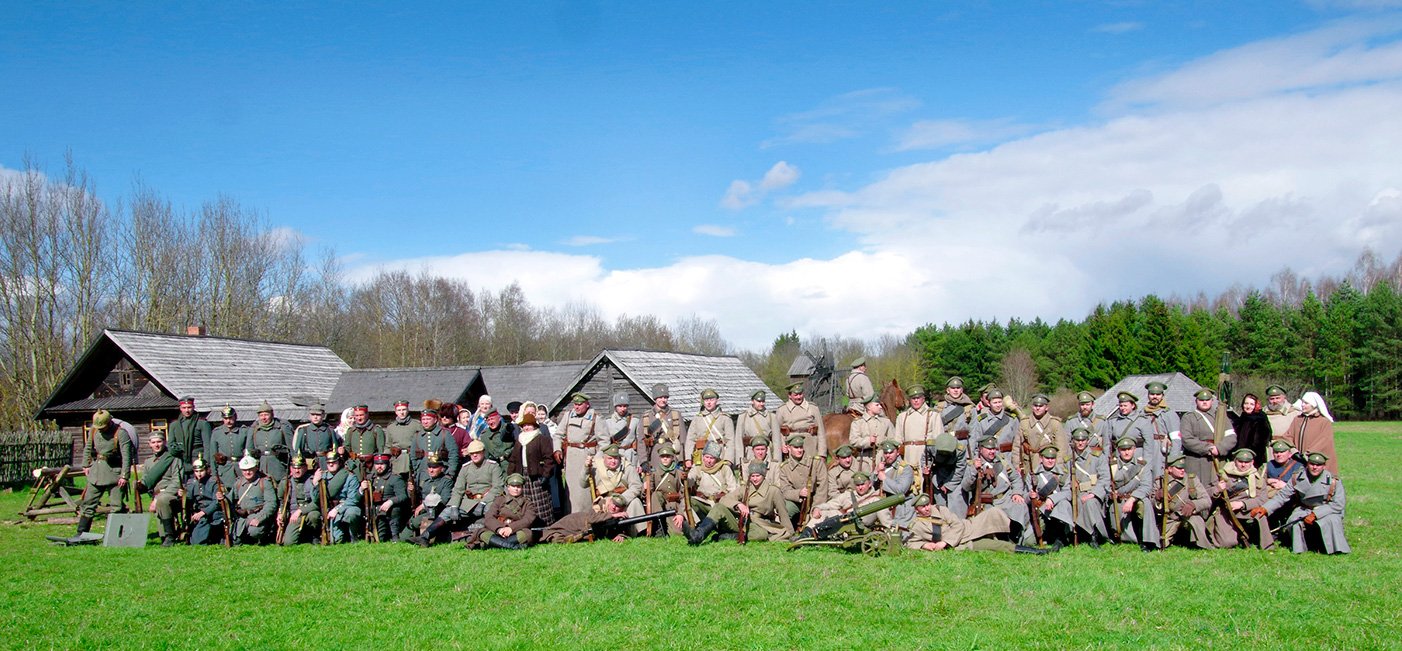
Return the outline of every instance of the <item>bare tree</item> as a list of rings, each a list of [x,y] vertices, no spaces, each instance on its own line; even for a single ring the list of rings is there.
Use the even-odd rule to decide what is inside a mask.
[[[1000,387],[1013,396],[1019,404],[1026,404],[1037,387],[1038,379],[1035,362],[1029,351],[1021,347],[1013,347],[1004,357],[1001,363],[1001,374]]]

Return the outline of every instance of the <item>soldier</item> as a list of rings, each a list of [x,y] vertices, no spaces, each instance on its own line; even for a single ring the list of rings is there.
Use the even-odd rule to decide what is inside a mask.
[[[1050,516],[1062,523],[1066,535],[1063,544],[1083,541],[1094,549],[1099,547],[1098,541],[1108,537],[1105,525],[1105,498],[1109,489],[1109,467],[1102,453],[1089,450],[1090,433],[1083,428],[1077,428],[1071,434],[1071,449],[1066,462],[1066,476],[1060,490],[1050,496],[1053,506]]]
[[[794,434],[789,437],[786,457],[779,467],[776,483],[787,503],[786,508],[791,522],[801,522],[807,515],[811,508],[828,490],[825,484],[825,464],[821,461],[808,456],[807,447],[812,437],[801,434]]]
[[[446,532],[447,520],[441,517],[450,507],[450,501],[455,492],[455,486],[453,478],[446,474],[445,460],[441,458],[435,453],[430,453],[425,459],[426,475],[419,485],[422,497],[409,522],[409,530],[416,534],[406,540],[425,548],[438,541],[438,532]],[[503,477],[500,486],[505,486]]]
[[[286,524],[278,544],[285,546],[310,543],[317,540],[320,532],[321,520],[318,486],[312,479],[311,469],[317,467],[317,461],[295,455],[289,468],[289,477],[282,491],[281,501],[291,511],[285,514],[280,514],[279,518],[285,518]]]
[[[1165,433],[1159,438],[1155,438],[1150,421],[1137,410],[1138,397],[1129,392],[1120,392],[1117,396],[1117,409],[1102,423],[1099,437],[1103,445],[1116,449],[1119,439],[1128,438],[1134,442],[1136,448],[1145,459],[1155,479],[1162,476],[1166,445],[1169,454],[1176,454],[1180,451],[1177,439],[1169,438]]]
[[[903,452],[906,462],[920,469],[924,461],[926,445],[933,442],[943,431],[941,419],[928,403],[926,393],[922,385],[915,384],[907,391],[908,407],[897,415],[894,428],[896,439],[903,444]],[[921,474],[927,475],[928,471]]]
[[[883,493],[890,495],[910,496],[916,492],[915,475],[915,467],[907,463],[901,455],[901,446],[894,440],[888,439],[880,444],[881,457],[874,478]],[[888,528],[907,527],[914,516],[913,508],[909,501],[878,513],[881,523]]]
[[[877,464],[878,446],[889,440],[893,440],[895,433],[892,423],[884,414],[884,408],[875,395],[867,396],[865,403],[854,407],[860,406],[863,410],[862,416],[853,420],[849,432],[848,442],[857,459],[853,465],[859,470],[874,474]]]
[[[783,444],[779,432],[779,421],[776,413],[767,411],[766,406],[766,391],[761,389],[750,394],[751,405],[737,418],[736,427],[744,455],[743,463],[748,463],[754,460],[753,453],[756,443],[764,442],[766,451],[774,452],[771,458],[761,459],[767,463],[772,462],[776,463],[782,460],[782,455],[778,453]]]
[[[642,419],[642,428],[644,447],[652,452],[651,463],[655,465],[660,462],[655,451],[665,444],[671,446],[674,451],[682,450],[685,429],[681,412],[669,407],[669,390],[667,384],[657,384],[652,387],[653,407]]]
[[[1053,539],[1060,545],[1062,523],[1053,518],[1052,510],[1057,505],[1052,498],[1068,484],[1066,466],[1062,463],[1060,450],[1053,444],[1046,444],[1038,453],[1035,467],[1027,474],[1028,498],[1031,506],[1029,518],[1029,522],[1040,526],[1040,531],[1034,526],[1034,532],[1041,536],[1037,541],[1039,545],[1048,539]]]
[[[451,481],[456,478],[460,459],[458,446],[450,433],[441,425],[436,409],[426,404],[420,415],[419,422],[420,428],[411,445],[409,455],[416,485],[424,482],[428,475],[425,460],[431,455],[435,455],[445,464],[443,472]]]
[[[192,471],[192,463],[195,458],[202,457],[212,430],[208,421],[195,411],[195,398],[187,396],[179,400],[179,416],[168,425],[167,434],[170,453],[176,458],[180,460],[186,479]]]
[[[1229,429],[1220,436],[1223,445],[1219,447],[1214,441],[1217,436],[1214,432],[1215,424],[1214,393],[1208,389],[1202,389],[1195,394],[1195,411],[1185,414],[1182,422],[1181,433],[1183,452],[1186,457],[1188,473],[1201,479],[1206,478],[1210,484],[1218,474],[1219,460],[1225,458],[1227,451],[1235,448],[1235,433]]]
[[[866,372],[867,364],[864,357],[858,357],[851,362],[851,371],[845,381],[845,390],[849,408],[861,414],[868,397],[876,396],[876,392],[872,382]]]
[[[1063,432],[1079,427],[1085,428],[1092,434],[1091,449],[1114,449],[1114,444],[1101,438],[1102,424],[1105,419],[1093,413],[1095,398],[1090,392],[1082,391],[1077,394],[1077,412],[1068,418],[1063,424]],[[1058,443],[1059,449],[1070,449],[1059,443]]]
[[[1327,469],[1332,476],[1339,476],[1338,462],[1332,459],[1335,453],[1333,426],[1333,419],[1319,393],[1311,391],[1302,395],[1300,401],[1300,411],[1284,433],[1276,432],[1274,437],[1287,439],[1301,454],[1307,450],[1313,453],[1319,453],[1327,459]]]
[[[344,444],[338,452],[347,459],[347,467],[363,479],[364,475],[374,456],[385,449],[385,436],[383,430],[368,419],[368,405],[361,404],[354,407],[351,424],[343,436]]]
[[[564,478],[569,488],[569,506],[572,513],[591,509],[592,499],[587,490],[578,489],[586,471],[586,465],[595,454],[602,439],[607,438],[600,421],[591,408],[589,396],[578,392],[571,395],[572,406],[562,415],[558,430],[565,447],[564,462]]]
[[[338,432],[327,422],[325,407],[321,404],[315,404],[308,409],[308,423],[300,425],[294,430],[291,452],[294,456],[300,455],[305,459],[314,460],[318,468],[324,468],[328,452],[337,448],[341,443]]]
[[[742,522],[747,539],[766,541],[787,539],[794,534],[783,498],[778,488],[765,479],[768,474],[767,463],[757,462],[749,464],[746,474],[746,482],[743,488],[738,487],[714,505],[688,539],[689,544],[697,545],[705,541],[712,530],[740,534]]]
[[[233,538],[235,544],[265,544],[274,530],[269,525],[274,523],[277,507],[277,495],[272,482],[260,474],[258,460],[250,455],[242,458],[237,464],[241,475],[232,488],[233,509],[234,513]]]
[[[1162,382],[1150,382],[1145,385],[1147,396],[1147,403],[1142,410],[1145,438],[1146,458],[1149,462],[1160,474],[1163,461],[1170,455],[1182,450],[1180,416],[1163,401],[1167,386]]]
[[[682,481],[684,481],[684,469],[676,460],[676,452],[670,445],[665,443],[655,451],[659,462],[650,469],[652,492],[648,506],[648,512],[664,510],[675,510],[676,514],[670,520],[670,528],[655,528],[656,535],[682,531],[685,517],[684,512],[685,506],[682,502]]]
[[[1214,546],[1218,548],[1229,548],[1249,545],[1250,541],[1241,539],[1237,527],[1241,527],[1249,537],[1254,537],[1259,549],[1268,549],[1274,544],[1265,512],[1258,512],[1260,517],[1253,517],[1252,511],[1268,502],[1266,494],[1255,465],[1255,453],[1247,447],[1234,452],[1231,461],[1225,465],[1218,481],[1212,492],[1221,499],[1212,516],[1211,532]]]
[[[836,450],[833,461],[828,465],[824,481],[822,483],[822,492],[815,497],[815,501],[822,502],[830,501],[837,496],[849,492],[855,488],[854,476],[859,472],[855,467],[854,458],[854,452],[850,445],[843,445]]]
[[[1312,548],[1327,554],[1346,554],[1352,551],[1344,535],[1343,522],[1346,505],[1346,494],[1342,482],[1327,469],[1328,458],[1320,452],[1310,452],[1306,457],[1306,469],[1304,478],[1284,489],[1264,505],[1253,510],[1251,515],[1258,518],[1287,506],[1291,506],[1291,513],[1284,527],[1292,541],[1292,552],[1302,553]]]
[[[941,422],[939,434],[925,448],[924,471],[927,482],[925,492],[932,496],[935,506],[947,508],[957,513],[967,513],[967,503],[963,495],[962,486],[968,460],[965,448],[960,443],[952,429],[946,429]]]
[[[313,477],[314,481],[326,483],[324,487],[318,487],[319,492],[324,489],[327,501],[325,514],[322,518],[322,526],[329,527],[331,543],[352,542],[356,537],[356,532],[363,530],[361,526],[362,510],[359,483],[345,466],[344,461],[335,450],[327,454],[326,468],[317,470]]]
[[[907,548],[928,551],[957,550],[1013,552],[1035,554],[1046,554],[1048,550],[1022,546],[997,538],[1010,532],[1011,521],[1001,509],[988,509],[971,518],[965,519],[950,509],[932,504],[927,495],[922,495],[914,501],[915,516],[903,543]]]
[[[852,474],[851,487],[842,491],[832,491],[829,498],[813,506],[812,511],[805,523],[801,535],[808,537],[818,537],[814,528],[817,524],[829,518],[844,515],[858,508],[882,499],[882,493],[874,489],[874,483],[868,473],[859,471]],[[863,525],[869,528],[878,524],[878,514],[872,513],[862,518]]]
[[[1069,442],[1060,418],[1049,413],[1049,396],[1038,393],[1031,400],[1031,413],[1022,417],[1019,423],[1018,436],[1014,443],[1014,451],[1020,467],[1024,467],[1023,460],[1034,465],[1033,454],[1049,445],[1054,445],[1059,450],[1069,450]],[[1089,432],[1094,431],[1089,428],[1085,428]]]
[[[719,458],[729,463],[733,469],[737,469],[741,455],[739,443],[736,441],[733,421],[719,405],[719,395],[714,389],[706,388],[700,394],[701,408],[688,425],[683,449],[691,452],[690,458],[686,460],[687,465],[699,462],[703,451],[713,442],[720,447]]]
[[[250,431],[248,438],[248,452],[259,461],[260,473],[275,483],[280,483],[287,478],[287,465],[289,460],[288,445],[292,431],[288,423],[274,417],[273,408],[265,401],[258,407],[256,424]]]
[[[778,409],[777,414],[781,435],[789,439],[795,435],[804,436],[803,448],[810,459],[826,459],[829,453],[822,415],[818,407],[812,403],[806,401],[804,395],[804,382],[793,382],[787,387],[788,401]]]
[[[1305,473],[1304,464],[1297,459],[1294,449],[1289,442],[1283,439],[1277,439],[1270,444],[1271,460],[1262,466],[1261,472],[1267,500],[1272,499],[1288,486],[1292,485],[1302,479]],[[1288,514],[1282,511],[1276,511],[1270,515],[1271,530],[1275,530],[1285,523],[1285,518]]]
[[[996,387],[989,387],[984,395],[989,408],[977,414],[974,421],[970,443],[990,437],[995,438],[1000,452],[1012,452],[1014,441],[1019,437],[1019,422],[1016,416],[1006,411],[1004,403],[1005,397],[1004,393]]]
[[[461,467],[447,497],[447,506],[415,543],[427,547],[448,532],[466,530],[474,523],[485,517],[487,508],[495,498],[503,493],[506,472],[502,465],[486,457],[484,444],[479,440],[468,444],[468,460]]]
[[[481,430],[479,440],[484,443],[487,456],[501,463],[506,460],[515,444],[520,432],[516,424],[503,416],[500,412],[494,410],[487,413],[485,417],[485,429]]]
[[[768,441],[763,439],[757,439],[752,445],[749,452],[745,456],[749,457],[752,462],[756,461],[765,463],[769,470],[769,478],[771,482],[775,482],[779,465],[779,462],[775,461],[776,454],[771,454]]]
[[[425,428],[420,419],[414,419],[410,417],[409,401],[401,399],[393,404],[394,419],[383,428],[388,453],[391,458],[391,471],[403,479],[407,486],[410,481],[417,482],[419,471],[419,461],[413,453],[414,447]]]
[[[483,520],[484,528],[479,537],[480,544],[505,549],[523,549],[532,542],[532,527],[536,521],[536,515],[530,501],[522,494],[526,478],[519,474],[512,474],[505,479],[505,493],[497,496],[488,508]]]
[[[1120,439],[1116,446],[1116,454],[1110,465],[1110,491],[1107,512],[1111,522],[1116,522],[1114,539],[1120,543],[1138,543],[1147,549],[1158,545],[1158,522],[1153,516],[1152,507],[1147,503],[1155,482],[1152,470],[1132,440],[1128,437]]]
[[[541,534],[541,542],[563,544],[604,539],[620,542],[625,541],[633,527],[621,527],[617,523],[628,516],[626,509],[626,500],[620,496],[610,496],[604,503],[605,508],[601,511],[590,510],[585,512],[573,513],[544,528]]]
[[[137,487],[139,491],[151,493],[151,502],[148,510],[156,515],[159,525],[159,533],[162,547],[174,546],[177,537],[175,524],[176,506],[182,480],[185,475],[182,461],[173,455],[166,445],[166,439],[159,433],[154,433],[149,436],[148,442],[152,452],[152,458],[141,467],[140,480]]]
[[[636,419],[630,414],[627,393],[619,392],[613,396],[613,413],[605,420],[604,427],[610,443],[618,446],[625,466],[637,469],[649,458],[641,434],[641,419]]]
[[[376,509],[374,520],[375,532],[379,542],[398,541],[403,527],[408,499],[407,489],[402,478],[390,470],[391,455],[381,453],[374,456],[371,475],[362,483],[362,490],[371,493],[370,508]]]
[[[694,513],[705,514],[726,495],[738,486],[731,464],[721,458],[722,451],[719,444],[711,443],[703,451],[701,463],[694,465],[688,470],[686,475],[691,501],[689,506]],[[698,529],[704,523],[704,519],[696,525]],[[689,538],[692,533],[686,531]]]
[[[197,457],[192,463],[192,477],[185,482],[184,491],[190,513],[188,517],[189,527],[189,543],[193,545],[216,544],[222,537],[225,521],[218,484],[204,459]]]
[[[248,429],[237,424],[237,411],[228,405],[221,412],[222,424],[213,430],[210,437],[211,444],[205,449],[208,456],[207,461],[219,476],[220,482],[226,486],[232,486],[239,476],[236,466],[237,462],[244,454],[248,448]]]
[[[88,532],[97,509],[104,495],[109,495],[112,508],[117,512],[125,512],[126,489],[131,468],[137,457],[131,437],[133,429],[130,425],[114,417],[106,410],[100,410],[94,413],[92,420],[92,430],[85,442],[84,469],[87,484],[82,495],[76,533],[81,534]]]
[[[966,468],[962,489],[968,498],[970,518],[991,506],[1003,510],[1015,525],[1012,532],[1015,540],[1020,540],[1029,523],[1025,485],[1010,457],[1010,453],[1000,452],[996,436],[988,436],[979,441],[978,454],[974,457],[971,468]]]
[[[1271,430],[1275,439],[1280,439],[1284,437],[1290,425],[1298,414],[1300,410],[1290,403],[1283,387],[1278,384],[1272,384],[1266,388],[1267,404],[1264,410],[1270,425]]]
[[[968,442],[971,437],[975,407],[973,401],[966,395],[962,378],[953,375],[947,382],[943,398],[936,406],[936,411],[940,416],[942,430],[952,432],[957,440],[963,442]],[[965,456],[971,458],[971,452]],[[971,441],[964,445],[972,445]]]
[[[1172,545],[1180,532],[1186,530],[1189,543],[1201,549],[1211,549],[1211,541],[1208,536],[1204,517],[1211,505],[1211,495],[1196,477],[1188,473],[1186,459],[1181,453],[1168,460],[1164,476],[1154,490],[1153,498],[1157,515],[1162,523],[1160,547]],[[1165,485],[1168,493],[1166,510],[1164,494]]]
[[[627,502],[626,510],[629,516],[640,516],[644,511],[640,498],[642,494],[642,482],[635,468],[625,465],[617,445],[609,444],[600,451],[601,462],[590,461],[580,487],[593,493],[593,508],[597,511],[605,510],[604,501],[614,495],[621,495]]]

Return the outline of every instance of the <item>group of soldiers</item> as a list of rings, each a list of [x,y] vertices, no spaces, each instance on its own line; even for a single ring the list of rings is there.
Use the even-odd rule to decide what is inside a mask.
[[[912,550],[971,549],[1042,553],[1070,544],[1128,543],[1152,550],[1172,545],[1272,547],[1278,537],[1288,538],[1294,551],[1349,552],[1342,528],[1345,494],[1327,443],[1299,449],[1320,410],[1293,414],[1270,444],[1270,459],[1259,458],[1224,426],[1211,390],[1197,394],[1197,411],[1180,416],[1163,406],[1164,386],[1151,382],[1144,408],[1133,394],[1121,393],[1117,410],[1105,418],[1092,414],[1092,394],[1080,393],[1078,412],[1064,420],[1050,414],[1046,395],[1032,397],[1030,413],[1018,416],[997,387],[985,387],[974,400],[959,377],[950,378],[937,402],[919,385],[906,391],[909,406],[887,419],[859,358],[846,382],[852,416],[846,443],[829,452],[823,416],[796,382],[779,408],[768,409],[765,390],[749,395],[750,407],[733,416],[722,411],[716,390],[701,391],[699,410],[688,418],[671,406],[667,385],[652,386],[653,404],[641,417],[632,414],[626,394],[614,396],[609,412],[598,414],[585,394],[577,393],[554,422],[540,405],[513,403],[503,415],[485,395],[475,410],[429,401],[414,419],[405,400],[394,404],[395,418],[383,426],[369,422],[367,406],[356,407],[339,429],[328,424],[324,408],[312,407],[307,423],[293,427],[262,405],[253,424],[241,425],[232,407],[220,411],[221,425],[211,428],[188,397],[180,402],[180,416],[148,439],[152,459],[134,470],[133,428],[103,411],[95,413],[85,448],[86,484],[78,531],[86,532],[105,494],[118,511],[126,508],[126,491],[149,496],[163,544],[333,544],[360,540],[517,549],[539,543],[682,534],[693,546],[717,539],[776,541],[822,537],[839,520],[884,532]]]

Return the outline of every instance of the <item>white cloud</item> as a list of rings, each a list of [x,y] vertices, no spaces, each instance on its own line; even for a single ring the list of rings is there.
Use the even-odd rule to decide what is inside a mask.
[[[1091,32],[1095,33],[1122,34],[1142,30],[1145,26],[1143,22],[1129,21],[1119,22],[1101,24],[1091,28]]]
[[[920,107],[920,102],[891,88],[872,88],[850,92],[830,98],[813,109],[784,116],[777,120],[779,135],[764,141],[760,147],[765,148],[796,144],[823,144],[859,137],[870,132],[885,120]]]
[[[1024,135],[1034,130],[1032,126],[1018,123],[1010,119],[992,120],[983,120],[941,119],[939,120],[923,120],[915,123],[900,136],[896,148],[901,151],[924,149],[937,149],[952,145],[983,144],[1004,140],[1010,137]]]
[[[563,241],[566,246],[577,247],[591,246],[615,243],[620,241],[624,238],[612,237],[607,237],[591,235],[575,235]]]
[[[772,166],[759,181],[754,182],[738,179],[731,182],[720,203],[722,207],[732,210],[739,210],[756,204],[763,200],[770,192],[790,186],[800,178],[801,174],[798,168],[784,161],[779,161]]]
[[[1304,277],[1345,272],[1366,245],[1388,260],[1402,247],[1402,182],[1397,153],[1402,147],[1402,86],[1395,33],[1334,24],[1310,33],[1219,52],[1159,76],[1117,87],[1108,98],[1118,111],[1103,122],[1045,131],[978,150],[893,169],[864,186],[780,198],[781,208],[815,210],[855,249],[843,254],[770,264],[717,255],[692,256],[650,268],[606,264],[598,257],[556,253],[501,251],[386,263],[385,267],[424,269],[465,278],[475,286],[501,287],[516,280],[539,305],[587,299],[607,315],[650,313],[667,323],[693,315],[717,321],[724,336],[743,348],[763,349],[778,332],[831,333],[860,337],[905,333],[922,324],[978,318],[1082,318],[1097,302],[1157,293],[1163,296],[1218,292],[1235,283],[1262,284],[1286,265]],[[736,201],[754,201],[763,179],[744,182]]]
[[[709,224],[702,224],[693,227],[692,232],[703,235],[718,237],[732,237],[736,234],[736,230],[732,227]]]

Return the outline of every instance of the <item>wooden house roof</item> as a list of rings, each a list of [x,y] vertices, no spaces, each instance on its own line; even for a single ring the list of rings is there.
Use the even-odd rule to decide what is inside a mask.
[[[1196,408],[1193,395],[1203,387],[1180,372],[1127,376],[1110,388],[1095,401],[1094,412],[1105,416],[1118,408],[1118,393],[1128,392],[1137,396],[1140,408],[1147,404],[1147,394],[1146,385],[1150,382],[1158,381],[1166,384],[1164,400],[1170,409],[1181,414]]]
[[[707,388],[715,389],[719,394],[722,408],[733,415],[750,406],[750,396],[760,389],[766,392],[768,406],[772,409],[779,405],[779,397],[767,388],[758,376],[737,357],[640,350],[604,350],[586,365],[554,398],[548,406],[552,414],[563,407],[573,393],[579,390],[593,374],[610,364],[617,368],[648,401],[653,400],[652,389],[659,382],[668,386],[672,406],[685,414],[699,404],[701,391]],[[611,395],[589,395],[595,406],[610,404]]]
[[[480,369],[486,391],[492,398],[495,406],[503,412],[507,404],[513,401],[525,402],[530,401],[538,403],[556,397],[580,374],[586,364],[584,360],[548,362],[533,361],[513,366],[488,366]]]
[[[353,369],[342,373],[326,406],[329,414],[363,403],[376,413],[393,411],[393,404],[399,400],[407,400],[413,412],[421,410],[426,400],[431,399],[461,404],[468,398],[474,385],[479,385],[476,395],[480,395],[480,374],[477,367],[456,366],[442,367]]]

